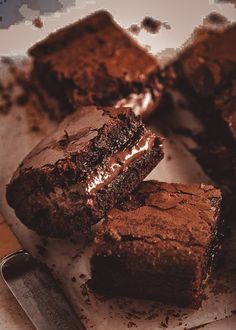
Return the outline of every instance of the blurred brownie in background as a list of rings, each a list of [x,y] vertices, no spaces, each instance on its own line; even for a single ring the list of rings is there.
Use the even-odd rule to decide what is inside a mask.
[[[99,11],[87,17],[50,35],[44,40],[32,47],[29,51],[34,61],[33,76],[39,87],[39,91],[46,106],[54,117],[62,117],[73,111],[80,105],[104,105],[131,106],[136,114],[146,116],[157,107],[161,99],[163,91],[163,80],[158,63],[154,58],[122,29],[114,21],[111,15],[104,11]]]
[[[91,287],[102,292],[112,295],[129,296],[159,300],[165,303],[176,304],[180,306],[199,306],[203,297],[203,290],[211,271],[215,255],[220,245],[221,207],[221,194],[219,190],[210,185],[197,184],[187,185],[182,184],[162,183],[155,181],[144,181],[134,193],[128,198],[109,212],[107,218],[101,225],[95,237],[95,251],[91,260],[92,272]]]
[[[175,87],[184,94],[190,109],[200,120],[204,128],[204,132],[195,137],[197,141],[199,148],[192,150],[202,166],[207,173],[222,190],[224,194],[226,202],[225,206],[229,217],[234,218],[234,213],[236,216],[236,26],[235,24],[222,31],[210,31],[203,36],[202,40],[196,42],[181,53],[178,59],[167,68],[175,71]]]

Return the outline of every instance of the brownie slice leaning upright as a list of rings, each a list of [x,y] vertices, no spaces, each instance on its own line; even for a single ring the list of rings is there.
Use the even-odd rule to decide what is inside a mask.
[[[20,220],[30,228],[41,234],[51,236],[67,236],[79,231],[89,229],[90,226],[98,221],[116,204],[119,199],[123,198],[136,188],[149,173],[159,162],[163,158],[162,143],[161,139],[144,127],[140,117],[136,117],[130,108],[104,108],[91,106],[80,110],[67,118],[61,123],[54,133],[47,137],[33,149],[18,168],[7,188],[7,201],[14,209]]]
[[[123,30],[115,23],[110,14],[104,11],[99,11],[87,17],[50,35],[44,40],[32,47],[28,52],[34,58],[33,76],[39,87],[39,91],[45,100],[45,104],[54,116],[62,117],[75,110],[78,105],[104,105],[131,106],[136,114],[146,115],[156,108],[161,98],[163,89],[162,79],[159,66],[155,58],[153,57]]]
[[[199,145],[198,149],[193,150],[203,168],[214,181],[222,190],[225,197],[227,217],[233,219],[236,214],[236,25],[232,25],[223,32],[209,32],[201,42],[197,42],[182,53],[177,61],[172,64],[176,74],[176,81],[175,86],[184,93],[191,109],[200,120],[204,127],[204,133],[195,137]]]
[[[203,290],[212,267],[215,255],[219,246],[219,228],[221,224],[220,210],[221,204],[221,194],[219,190],[210,185],[196,184],[191,185],[162,183],[155,181],[144,181],[130,197],[109,212],[106,219],[96,233],[95,240],[94,254],[91,261],[92,278],[90,282],[92,288],[101,292],[111,295],[129,296],[159,300],[159,301],[180,306],[199,306],[203,297]]]

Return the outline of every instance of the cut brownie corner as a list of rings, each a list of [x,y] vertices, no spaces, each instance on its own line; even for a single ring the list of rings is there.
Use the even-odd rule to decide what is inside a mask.
[[[101,225],[96,234],[94,243],[94,253],[91,259],[91,277],[90,286],[95,290],[113,296],[129,296],[138,298],[158,300],[164,303],[177,305],[181,307],[192,307],[196,308],[200,306],[203,298],[204,288],[211,270],[215,256],[220,245],[219,234],[219,228],[221,221],[221,194],[219,190],[210,185],[192,185],[170,184],[153,181],[144,181],[134,193],[127,199],[110,211],[106,219]]]

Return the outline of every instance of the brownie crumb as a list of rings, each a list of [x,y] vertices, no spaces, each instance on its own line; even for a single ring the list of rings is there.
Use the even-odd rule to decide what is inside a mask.
[[[74,277],[72,277],[71,280],[72,282],[76,282],[76,278]]]
[[[167,328],[169,326],[164,322],[162,320],[161,325],[163,328]]]
[[[166,22],[162,22],[162,25],[165,29],[170,30],[171,30],[171,26]]]
[[[141,29],[139,25],[137,24],[133,24],[128,28],[128,32],[129,31],[134,34],[137,35],[138,35]]]
[[[132,328],[133,327],[137,328],[137,324],[131,321],[129,321],[127,325],[128,328]]]
[[[85,299],[85,300],[87,304],[90,304],[90,299],[89,290],[86,284],[82,284],[80,287],[81,289],[81,293]]]
[[[85,274],[81,274],[78,276],[82,279],[86,277]]]
[[[39,17],[37,18],[36,18],[32,21],[33,25],[37,28],[42,28],[43,27],[43,23],[40,17]]]
[[[162,26],[166,29],[170,30],[171,28],[171,26],[166,22],[161,22],[161,21],[156,19],[152,17],[145,17],[142,21],[140,26],[148,32],[154,34],[158,33],[160,29]]]
[[[158,33],[161,27],[163,26],[165,29],[170,30],[171,28],[171,26],[166,22],[162,22],[158,20],[151,17],[145,17],[141,22],[140,24],[132,24],[127,30],[136,35],[137,35],[140,33],[141,29],[145,29],[148,32],[153,34]]]
[[[143,28],[148,32],[153,34],[158,33],[162,25],[162,23],[158,20],[151,17],[146,17],[142,20],[141,24],[142,28]]]

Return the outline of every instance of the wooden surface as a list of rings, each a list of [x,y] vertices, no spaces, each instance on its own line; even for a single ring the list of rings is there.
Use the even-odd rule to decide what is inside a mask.
[[[0,217],[0,260],[6,256],[21,249],[22,248],[19,242],[9,227],[6,223],[1,214]]]

